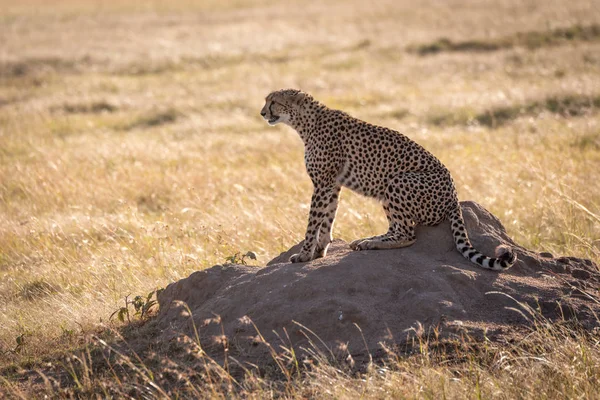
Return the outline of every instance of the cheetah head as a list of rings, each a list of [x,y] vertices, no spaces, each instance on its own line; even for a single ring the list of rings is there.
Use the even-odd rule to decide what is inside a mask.
[[[261,111],[261,114],[266,121],[271,125],[275,125],[281,123],[291,124],[298,116],[301,111],[302,106],[308,102],[312,102],[312,97],[306,93],[293,89],[283,89],[271,93],[266,97],[264,106]]]

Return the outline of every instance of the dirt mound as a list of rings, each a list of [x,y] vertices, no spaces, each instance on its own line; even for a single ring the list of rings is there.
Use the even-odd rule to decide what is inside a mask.
[[[516,301],[531,305],[550,318],[575,317],[589,329],[598,323],[592,314],[600,312],[600,307],[586,292],[598,287],[600,280],[597,267],[591,261],[567,257],[554,258],[549,254],[537,254],[515,244],[507,235],[500,221],[477,203],[462,202],[466,225],[473,245],[485,254],[491,255],[498,244],[507,244],[514,247],[519,260],[510,270],[498,273],[482,269],[464,259],[455,249],[448,224],[417,229],[417,241],[413,246],[401,249],[352,252],[344,241],[334,241],[327,257],[307,263],[291,264],[287,261],[290,255],[299,250],[298,245],[274,259],[264,268],[235,265],[216,266],[194,273],[187,278],[168,286],[159,296],[160,310],[157,320],[162,340],[171,340],[182,335],[194,336],[194,323],[204,348],[222,349],[222,332],[226,335],[231,351],[250,357],[264,353],[266,349],[257,338],[257,332],[250,319],[269,343],[276,345],[282,340],[299,348],[307,343],[308,337],[319,343],[308,329],[317,334],[324,344],[334,350],[340,343],[347,344],[349,352],[360,352],[366,348],[356,323],[360,328],[368,349],[374,351],[382,341],[403,342],[409,330],[421,324],[426,328],[434,325],[445,333],[458,329],[487,330],[490,335],[530,323],[524,316],[509,308],[520,308]],[[188,305],[193,317],[186,312],[182,302]]]

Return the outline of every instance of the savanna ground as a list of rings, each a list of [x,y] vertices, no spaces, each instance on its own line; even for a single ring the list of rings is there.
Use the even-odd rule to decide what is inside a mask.
[[[545,1],[380,1],[275,2],[258,0],[153,2],[0,0],[0,369],[0,393],[28,397],[38,390],[19,380],[19,370],[41,368],[41,362],[78,348],[101,329],[118,328],[120,322],[109,318],[128,295],[144,294],[240,252],[255,251],[260,265],[302,239],[312,184],[304,171],[302,142],[289,127],[268,128],[258,114],[269,91],[286,87],[302,88],[330,106],[340,108],[364,120],[398,129],[436,154],[452,170],[461,199],[476,200],[498,216],[516,241],[531,249],[600,260],[600,5],[595,0]],[[552,326],[534,332],[523,345],[487,345],[461,353],[460,363],[427,351],[357,377],[324,362],[319,368],[283,381],[255,380],[234,392],[248,396],[415,397],[597,397],[600,392],[598,338]],[[385,219],[378,204],[344,191],[334,235],[349,241],[385,230]],[[63,395],[86,395],[111,386],[115,393],[128,394],[127,384],[112,376],[88,374],[86,380],[73,379]],[[226,395],[228,385],[215,385],[207,396]]]

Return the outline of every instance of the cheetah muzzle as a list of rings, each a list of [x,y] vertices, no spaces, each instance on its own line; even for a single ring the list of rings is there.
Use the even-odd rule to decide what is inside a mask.
[[[325,256],[332,239],[332,230],[337,210],[340,190],[343,186],[363,195],[377,199],[382,203],[389,225],[388,231],[384,234],[357,240],[349,244],[353,250],[394,249],[410,246],[416,241],[415,225],[435,225],[449,219],[456,247],[464,257],[486,269],[504,270],[516,263],[516,255],[510,247],[498,246],[495,258],[484,256],[471,245],[466,230],[454,183],[449,171],[438,159],[420,145],[400,133],[384,127],[376,126],[352,117],[344,112],[328,108],[306,93],[295,89],[286,89],[269,93],[260,114],[271,125],[284,123],[297,131],[305,145],[305,161],[308,174],[314,186],[305,238],[300,252],[290,258],[291,263],[304,262]]]

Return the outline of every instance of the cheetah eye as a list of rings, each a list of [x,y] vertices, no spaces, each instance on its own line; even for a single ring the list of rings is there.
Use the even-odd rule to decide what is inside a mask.
[[[287,110],[288,108],[288,106],[282,103],[276,101],[272,101],[270,106],[269,108],[274,105],[276,105],[278,106],[280,110]]]

